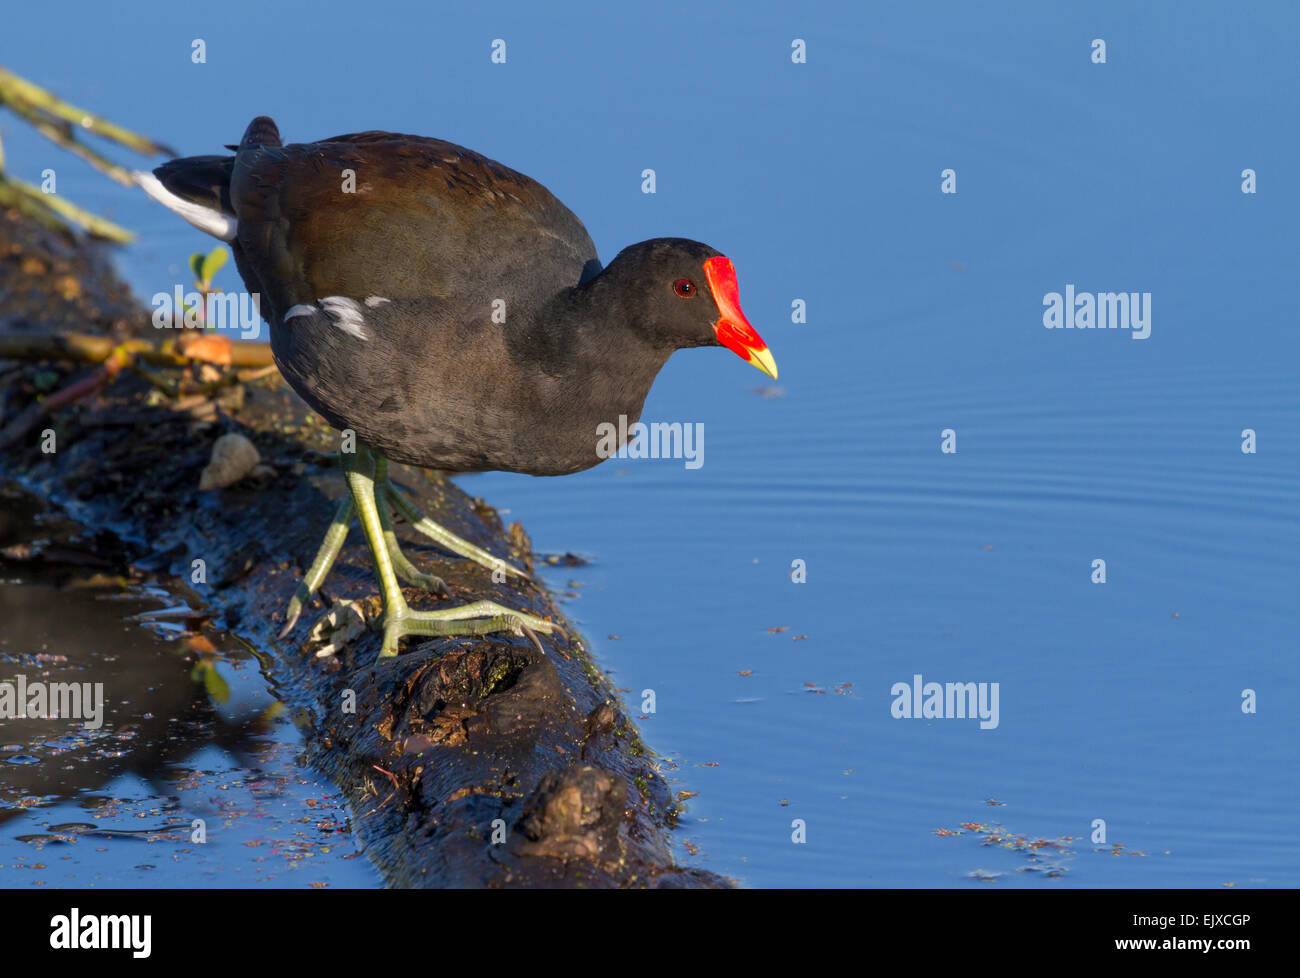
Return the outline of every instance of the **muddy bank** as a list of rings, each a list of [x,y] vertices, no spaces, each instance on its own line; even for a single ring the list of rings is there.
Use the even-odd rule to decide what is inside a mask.
[[[333,455],[337,437],[273,374],[201,395],[170,397],[143,376],[124,370],[90,394],[51,413],[0,454],[0,476],[15,479],[105,539],[94,548],[119,571],[158,575],[189,595],[217,627],[231,631],[258,653],[307,740],[310,761],[334,780],[349,798],[362,842],[386,879],[395,886],[720,886],[726,880],[673,865],[666,841],[677,812],[675,801],[611,688],[544,589],[526,582],[494,583],[487,569],[432,548],[400,522],[397,533],[422,569],[445,579],[450,595],[442,599],[407,588],[412,607],[426,608],[486,598],[561,623],[572,638],[540,636],[542,653],[525,637],[406,639],[398,658],[378,662],[379,635],[361,628],[313,640],[308,633],[326,605],[315,600],[286,642],[277,641],[285,607],[344,489]],[[0,214],[0,333],[81,332],[147,338],[152,331],[102,259],[65,237]],[[493,509],[428,473],[396,466],[393,477],[433,519],[492,553],[531,569],[533,556],[521,526],[504,527]],[[0,429],[93,371],[86,365],[0,363]],[[355,613],[378,614],[374,579],[359,528],[354,529],[324,589],[346,626]],[[262,460],[256,471],[228,488],[200,493],[198,484],[216,438],[233,431],[250,438]]]

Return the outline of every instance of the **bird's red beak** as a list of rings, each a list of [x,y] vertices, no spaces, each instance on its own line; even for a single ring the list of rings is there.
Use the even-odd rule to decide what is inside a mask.
[[[715,334],[720,343],[774,379],[777,379],[777,367],[765,343],[748,321],[740,307],[736,274],[732,262],[724,256],[716,256],[706,260],[704,264],[705,274],[721,317],[714,325]]]

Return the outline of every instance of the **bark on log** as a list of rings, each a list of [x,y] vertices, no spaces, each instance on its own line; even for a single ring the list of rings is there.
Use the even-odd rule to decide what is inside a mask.
[[[361,839],[386,879],[394,886],[728,886],[720,876],[674,865],[667,840],[678,806],[614,691],[544,589],[526,582],[494,583],[488,570],[425,546],[402,525],[398,532],[424,569],[445,579],[455,603],[486,598],[560,622],[572,639],[542,636],[543,655],[524,637],[407,639],[398,658],[377,661],[378,635],[364,631],[331,657],[317,657],[302,624],[284,644],[276,639],[286,605],[344,489],[333,458],[336,436],[293,395],[277,374],[236,386],[194,403],[170,401],[138,376],[122,371],[90,396],[50,413],[42,422],[56,431],[57,452],[45,454],[35,431],[0,454],[0,475],[16,478],[97,531],[109,527],[124,540],[139,566],[174,575],[171,585],[184,589],[196,559],[204,562],[205,582],[192,585],[213,618],[258,650],[304,732],[310,760],[347,793]],[[0,329],[24,335],[71,332],[152,339],[147,317],[89,246],[9,213],[0,213]],[[531,567],[528,539],[518,524],[506,530],[494,510],[431,474],[395,466],[394,477],[435,520],[493,553]],[[263,462],[255,474],[226,489],[199,493],[199,478],[215,438],[233,430],[253,440]],[[331,598],[378,605],[368,552],[355,528],[325,587]],[[37,369],[76,377],[85,367],[0,363],[0,426],[42,396]],[[442,604],[425,593],[407,589],[414,608]],[[323,613],[315,601],[303,621]]]

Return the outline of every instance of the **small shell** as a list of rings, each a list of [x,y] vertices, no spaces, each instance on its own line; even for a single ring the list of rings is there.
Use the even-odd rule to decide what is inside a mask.
[[[259,452],[248,438],[238,433],[229,433],[218,438],[213,445],[210,462],[202,472],[199,487],[201,491],[224,488],[233,484],[249,474],[260,462]]]

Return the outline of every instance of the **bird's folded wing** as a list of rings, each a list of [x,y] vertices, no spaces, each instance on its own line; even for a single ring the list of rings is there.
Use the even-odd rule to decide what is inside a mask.
[[[280,310],[329,296],[404,298],[426,296],[489,302],[499,293],[542,298],[577,283],[597,259],[595,249],[582,223],[541,184],[474,152],[440,140],[367,131],[316,143],[246,149],[235,157],[229,197],[238,220],[239,257],[261,283],[272,283],[272,308]]]

